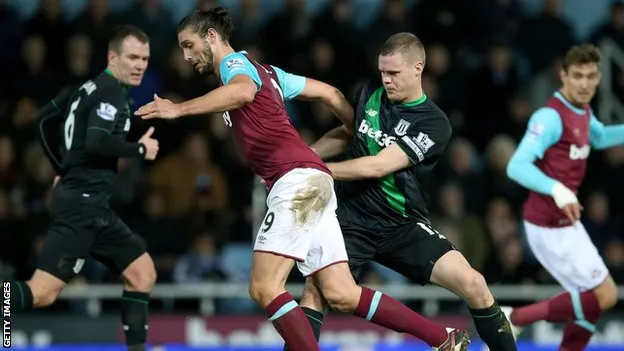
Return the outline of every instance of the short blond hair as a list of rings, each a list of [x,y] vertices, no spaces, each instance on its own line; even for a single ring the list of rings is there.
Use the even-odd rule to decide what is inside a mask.
[[[424,45],[416,35],[408,32],[402,32],[393,35],[385,41],[380,50],[380,55],[386,56],[398,53],[402,54],[409,58],[414,60],[418,59],[425,63],[426,57]]]

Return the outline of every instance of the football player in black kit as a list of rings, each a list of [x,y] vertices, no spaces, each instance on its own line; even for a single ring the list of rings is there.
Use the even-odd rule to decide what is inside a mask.
[[[136,142],[125,141],[131,125],[127,92],[130,88],[140,84],[148,64],[150,52],[148,36],[140,29],[130,26],[120,26],[108,43],[108,63],[105,71],[73,90],[60,94],[39,111],[37,133],[41,144],[56,173],[50,210],[51,225],[46,235],[36,270],[29,281],[15,281],[11,290],[11,302],[15,312],[44,307],[53,303],[69,281],[80,273],[88,254],[119,274],[124,283],[121,307],[121,317],[129,351],[146,351],[149,294],[156,279],[154,264],[142,239],[131,231],[109,206],[116,180],[118,159],[132,157],[154,161],[158,151],[158,141],[152,138],[152,127]]]
[[[368,84],[361,89],[358,95],[354,122],[335,128],[311,146],[323,159],[347,151],[347,161],[326,163],[337,183],[338,207],[336,212],[343,234],[352,272],[357,277],[366,263],[375,261],[422,285],[435,284],[455,293],[467,303],[478,333],[490,350],[513,351],[517,349],[508,321],[492,295],[482,275],[471,267],[463,255],[439,232],[430,224],[425,193],[427,182],[445,149],[452,133],[450,122],[445,114],[422,90],[421,77],[426,59],[425,49],[421,41],[412,33],[396,33],[385,42],[378,57],[378,67],[382,81],[381,85]],[[325,304],[312,284],[307,283],[300,304],[316,333],[320,332]],[[463,342],[452,345],[446,343],[432,349],[443,351],[463,351],[467,349],[468,335],[449,328],[449,333]],[[428,327],[425,335],[435,334],[438,340],[444,340],[445,334]]]

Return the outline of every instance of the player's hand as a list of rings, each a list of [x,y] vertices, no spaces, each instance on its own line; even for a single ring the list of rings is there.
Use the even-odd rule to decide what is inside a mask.
[[[579,203],[575,203],[567,205],[562,209],[568,219],[572,224],[579,220],[581,215],[581,212],[583,208]]]
[[[141,107],[136,111],[135,110],[135,115],[139,116],[144,119],[158,118],[171,119],[180,117],[178,105],[174,103],[168,99],[164,99],[160,98],[157,94],[154,94],[154,101],[151,102]]]
[[[154,131],[154,127],[150,127],[146,133],[139,139],[139,143],[144,144],[146,151],[145,149],[144,159],[149,160],[154,160],[156,157],[159,150],[159,145],[158,140],[151,138]]]
[[[556,204],[564,213],[571,223],[575,223],[579,219],[582,208],[575,194],[563,184],[557,181],[553,187],[552,192],[552,196]]]

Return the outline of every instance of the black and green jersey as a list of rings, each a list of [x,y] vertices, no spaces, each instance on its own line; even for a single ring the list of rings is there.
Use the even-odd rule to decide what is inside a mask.
[[[424,185],[445,149],[452,132],[448,118],[441,109],[424,95],[421,99],[409,103],[395,104],[389,101],[383,87],[365,86],[360,92],[357,104],[355,118],[355,133],[348,151],[349,159],[376,155],[384,148],[396,143],[412,161],[412,166],[380,178],[355,181],[341,181],[336,184],[339,202],[338,217],[342,221],[368,222],[372,225],[397,225],[417,221],[427,221],[427,202],[424,191]]]

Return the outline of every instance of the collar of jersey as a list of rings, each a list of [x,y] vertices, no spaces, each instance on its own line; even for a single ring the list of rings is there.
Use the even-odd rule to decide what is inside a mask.
[[[409,107],[411,107],[416,106],[425,102],[427,98],[426,94],[423,93],[422,97],[416,100],[409,102],[401,103],[400,106]]]
[[[127,93],[130,88],[130,86],[126,84],[123,83],[116,78],[115,77],[108,67],[104,71],[105,74],[111,77],[117,81],[118,83],[124,90]]]
[[[555,97],[561,101],[564,105],[575,113],[579,115],[583,115],[585,114],[585,110],[574,106],[558,91],[557,90],[554,94]]]

